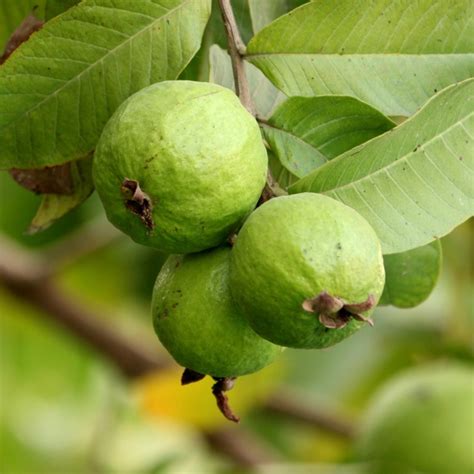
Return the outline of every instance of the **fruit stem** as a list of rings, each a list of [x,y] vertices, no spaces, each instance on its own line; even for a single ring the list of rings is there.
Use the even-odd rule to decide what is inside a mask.
[[[229,420],[238,423],[240,422],[240,418],[236,415],[235,415],[230,407],[228,397],[223,393],[230,390],[233,388],[236,378],[234,377],[226,377],[224,378],[215,378],[216,382],[212,388],[212,392],[217,401],[217,405],[222,414]]]

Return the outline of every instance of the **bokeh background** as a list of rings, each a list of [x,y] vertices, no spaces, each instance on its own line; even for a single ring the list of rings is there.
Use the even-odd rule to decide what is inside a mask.
[[[359,421],[378,387],[404,369],[446,359],[472,360],[473,317],[472,312],[472,223],[467,222],[443,240],[444,260],[440,281],[429,299],[415,309],[378,308],[374,328],[366,327],[341,344],[323,351],[287,350],[280,361],[257,374],[241,378],[229,396],[233,407],[243,420],[237,427],[220,416],[210,392],[211,380],[185,387],[179,385],[181,369],[169,360],[153,333],[149,308],[151,290],[164,256],[138,245],[114,230],[107,222],[96,195],[45,232],[34,235],[25,234],[40,198],[18,186],[6,172],[0,173],[0,228],[4,257],[6,247],[15,244],[15,263],[22,256],[27,264],[33,257],[44,256],[52,270],[54,285],[72,305],[145,352],[155,355],[164,367],[144,375],[126,376],[118,363],[33,304],[29,295],[14,294],[0,285],[0,470],[6,473],[60,473],[127,472],[131,473],[242,472],[255,467],[262,473],[300,472],[342,473],[351,472],[351,452]]]

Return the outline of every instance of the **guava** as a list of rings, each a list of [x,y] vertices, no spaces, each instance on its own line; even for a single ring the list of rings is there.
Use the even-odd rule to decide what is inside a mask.
[[[333,345],[352,334],[366,321],[371,322],[368,316],[380,297],[384,284],[384,269],[380,243],[374,231],[364,218],[351,208],[331,198],[316,193],[304,193],[275,198],[265,203],[250,215],[240,231],[232,251],[230,278],[233,299],[248,319],[251,326],[259,335],[276,344],[298,348],[322,348]]]
[[[391,380],[376,395],[363,419],[356,445],[356,455],[359,460],[371,463],[370,472],[374,474],[409,474],[413,473],[440,474],[469,474],[474,472],[474,371],[471,367],[452,362],[447,364],[433,365],[411,369]]]
[[[238,376],[255,372],[271,363],[281,353],[282,348],[258,336],[250,327],[245,318],[232,302],[228,285],[230,248],[222,247],[206,252],[181,256],[169,256],[157,278],[153,292],[152,309],[155,330],[161,342],[179,364],[193,371],[218,378]]]
[[[93,174],[95,185],[109,220],[138,243],[154,247],[167,253],[190,253],[217,246],[221,243],[236,229],[255,206],[266,181],[267,157],[257,123],[241,104],[233,92],[215,84],[187,81],[166,81],[149,86],[130,97],[118,108],[104,129],[95,152]]]

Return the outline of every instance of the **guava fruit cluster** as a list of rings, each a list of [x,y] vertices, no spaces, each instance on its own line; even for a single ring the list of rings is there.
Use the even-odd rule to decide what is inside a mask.
[[[93,173],[96,187],[110,221],[136,241],[171,254],[158,275],[153,294],[152,308],[155,331],[162,343],[179,364],[185,367],[182,383],[191,383],[209,374],[216,382],[213,391],[221,409],[228,418],[237,420],[228,407],[224,392],[232,387],[235,377],[255,372],[274,361],[284,347],[305,348],[324,348],[343,340],[367,322],[382,293],[384,282],[384,268],[380,244],[374,230],[356,211],[335,200],[319,194],[307,193],[273,198],[256,208],[266,182],[267,156],[257,123],[230,90],[213,84],[184,81],[169,81],[153,85],[133,95],[119,107],[104,129],[95,154]]]

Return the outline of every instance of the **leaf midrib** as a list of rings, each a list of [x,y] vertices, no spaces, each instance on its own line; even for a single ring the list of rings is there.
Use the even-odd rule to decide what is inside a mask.
[[[449,132],[453,128],[466,121],[472,116],[474,116],[474,112],[472,112],[461,119],[456,122],[442,132],[434,136],[419,147],[416,152],[411,151],[408,153],[400,157],[386,166],[380,168],[372,174],[368,174],[356,180],[350,182],[342,186],[335,186],[320,192],[325,193],[333,191],[340,191],[349,188],[357,183],[361,182],[365,180],[373,177],[402,162],[407,160],[407,158],[417,153],[422,152],[425,147],[435,140],[443,136]]]
[[[133,35],[128,37],[128,40],[121,43],[111,50],[107,50],[108,52],[98,60],[90,64],[82,71],[71,79],[66,82],[59,88],[29,109],[23,112],[15,119],[0,129],[1,130],[5,130],[13,126],[18,121],[22,119],[57,95],[68,86],[78,80],[91,69],[112,55],[118,50],[135,39],[138,36],[147,31],[158,23],[165,19],[169,16],[174,13],[185,5],[188,5],[192,0],[184,0],[181,4],[170,10]],[[67,39],[66,37],[61,39]]]
[[[346,56],[351,57],[365,57],[369,56],[380,57],[386,57],[390,56],[401,57],[439,56],[460,57],[474,55],[474,51],[470,52],[460,53],[389,53],[380,52],[382,53],[350,53],[346,52],[342,54],[340,53],[320,53],[314,52],[310,53],[304,52],[285,52],[279,51],[277,52],[253,53],[247,53],[244,58],[251,62],[251,58],[257,58],[261,57],[265,58],[270,56],[333,56],[342,57]]]

